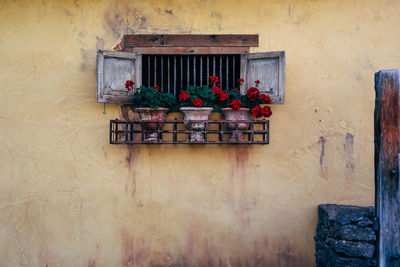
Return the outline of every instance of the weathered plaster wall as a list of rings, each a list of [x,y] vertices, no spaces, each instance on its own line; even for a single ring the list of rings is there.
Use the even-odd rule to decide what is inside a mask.
[[[397,68],[400,61],[400,0],[274,1],[270,0],[126,1],[22,1],[1,0],[0,8],[0,266],[137,266],[178,264],[237,266],[312,266],[314,262],[314,240],[318,203],[336,203],[362,205],[373,205],[373,110],[374,104],[373,73],[379,69]],[[123,33],[255,33],[260,35],[260,47],[252,51],[286,50],[286,104],[273,107],[271,144],[267,146],[141,146],[133,147],[108,145],[108,121],[122,115],[119,105],[109,105],[106,116],[102,114],[104,106],[95,100],[95,53],[98,48],[111,49]]]

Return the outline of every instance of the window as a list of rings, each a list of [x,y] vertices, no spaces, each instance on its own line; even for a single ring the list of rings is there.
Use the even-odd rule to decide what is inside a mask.
[[[237,79],[240,78],[240,54],[233,55],[229,54],[226,55],[216,54],[214,55],[142,55],[142,84],[146,86],[153,86],[156,84],[160,86],[160,90],[164,92],[169,92],[176,95],[180,93],[180,90],[186,88],[190,85],[198,86],[209,84],[209,75],[220,77],[220,88],[226,89],[235,87]]]
[[[209,75],[220,77],[221,88],[225,89],[234,87],[238,78],[241,77],[245,80],[240,91],[244,93],[245,89],[253,85],[255,80],[261,80],[259,87],[260,91],[269,95],[273,103],[280,104],[284,102],[285,58],[285,52],[248,53],[250,47],[258,46],[258,35],[142,35],[130,34],[125,35],[118,47],[120,51],[105,51],[99,50],[97,56],[97,98],[99,102],[125,104],[131,102],[132,98],[125,88],[125,81],[130,79],[135,81],[136,86],[144,85],[149,86],[159,85],[162,91],[172,93],[176,95],[183,89],[190,85],[207,85]]]

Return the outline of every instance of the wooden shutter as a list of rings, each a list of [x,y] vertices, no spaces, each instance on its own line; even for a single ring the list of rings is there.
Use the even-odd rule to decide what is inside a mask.
[[[254,81],[258,80],[261,82],[258,87],[261,93],[266,93],[271,99],[272,104],[284,104],[285,80],[285,51],[274,51],[276,52],[254,53],[241,55],[241,76],[244,80],[240,91],[243,93],[250,87],[255,85]]]
[[[133,91],[128,92],[128,91],[125,87],[126,80],[133,80],[135,83],[134,89],[141,85],[141,55],[134,53],[98,50],[97,55],[97,98],[98,102],[107,103],[127,104],[132,103],[133,97]]]

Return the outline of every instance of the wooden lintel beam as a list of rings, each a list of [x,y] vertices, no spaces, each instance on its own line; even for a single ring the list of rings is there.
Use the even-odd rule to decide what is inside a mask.
[[[258,34],[209,34],[211,35],[201,34],[126,34],[123,38],[123,43],[125,47],[215,47],[257,47],[259,44]]]
[[[141,54],[154,54],[152,55],[159,54],[177,54],[184,55],[197,54],[195,55],[204,54],[240,54],[249,53],[249,47],[136,47],[131,51],[127,52],[135,52]],[[132,49],[131,47],[126,49]]]

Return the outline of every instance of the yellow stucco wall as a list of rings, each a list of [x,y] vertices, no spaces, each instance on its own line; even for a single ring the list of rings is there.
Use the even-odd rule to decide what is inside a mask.
[[[317,203],[332,203],[373,205],[373,114],[374,102],[373,75],[378,69],[398,68],[400,60],[400,0],[334,0],[275,1],[271,0],[123,1],[22,1],[1,0],[0,6],[0,266],[137,266],[181,264],[223,266],[312,266],[314,262],[314,236],[317,220]],[[286,97],[284,105],[274,105],[271,121],[271,144],[267,146],[113,146],[108,144],[108,120],[121,116],[120,105],[109,105],[105,116],[95,96],[95,49],[111,49],[124,33],[259,33],[260,46],[251,51],[286,50]]]

